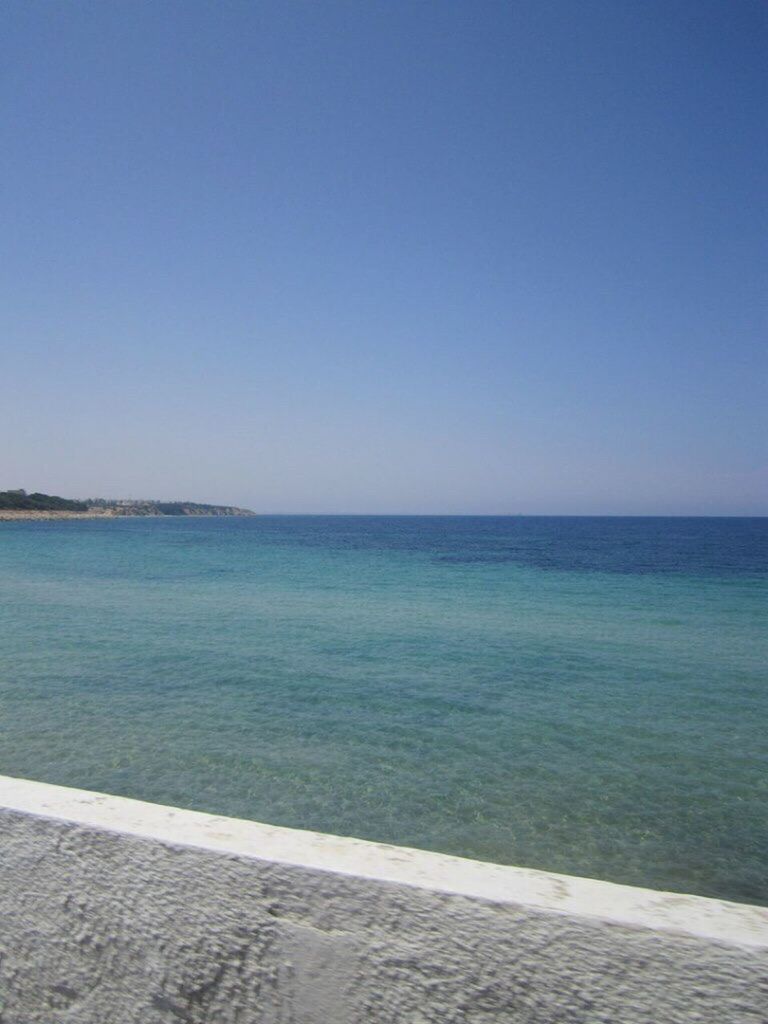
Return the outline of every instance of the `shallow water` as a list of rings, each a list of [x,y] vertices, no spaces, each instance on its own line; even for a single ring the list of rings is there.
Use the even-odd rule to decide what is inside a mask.
[[[768,904],[768,519],[712,519],[259,517],[251,519],[181,519],[0,523],[0,772],[250,818],[569,873]]]

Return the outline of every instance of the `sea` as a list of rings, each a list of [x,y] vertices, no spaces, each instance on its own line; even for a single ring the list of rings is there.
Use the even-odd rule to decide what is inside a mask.
[[[757,904],[768,904],[768,518],[662,518],[257,516],[252,518],[166,518],[0,523],[0,773],[263,821],[499,862]]]

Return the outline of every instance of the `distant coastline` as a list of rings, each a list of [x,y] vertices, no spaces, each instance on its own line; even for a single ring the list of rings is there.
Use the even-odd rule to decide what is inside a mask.
[[[232,516],[254,516],[254,511],[234,506],[205,504],[195,502],[179,501],[168,502],[146,499],[105,499],[101,498],[69,499],[37,492],[30,494],[21,489],[0,492],[0,521],[86,519],[138,517]]]

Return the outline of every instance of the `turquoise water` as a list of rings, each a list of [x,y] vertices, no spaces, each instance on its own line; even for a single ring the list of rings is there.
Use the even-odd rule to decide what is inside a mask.
[[[260,517],[252,519],[181,519],[0,523],[0,772],[266,821],[559,871],[768,904],[768,520],[469,518]]]

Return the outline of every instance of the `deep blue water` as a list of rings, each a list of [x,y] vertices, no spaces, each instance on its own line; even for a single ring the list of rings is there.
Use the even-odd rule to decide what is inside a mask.
[[[0,523],[0,772],[268,821],[564,872],[768,904],[768,519],[348,517],[259,517],[252,519],[181,519]]]

